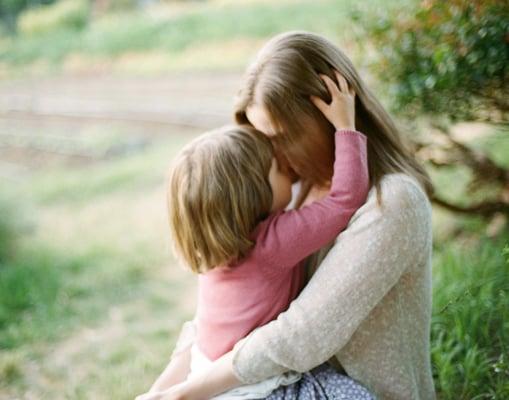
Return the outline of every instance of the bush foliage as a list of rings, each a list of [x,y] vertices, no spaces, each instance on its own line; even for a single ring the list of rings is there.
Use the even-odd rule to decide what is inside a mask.
[[[415,14],[402,16],[395,13],[387,13],[368,28],[379,56],[373,66],[381,82],[388,84],[388,96],[391,100],[394,112],[407,119],[427,116],[426,120],[436,133],[442,136],[440,141],[426,141],[416,144],[418,157],[432,166],[442,169],[461,167],[469,171],[469,182],[466,189],[464,199],[452,202],[436,194],[434,198],[435,203],[452,211],[467,214],[477,214],[489,219],[498,213],[504,213],[509,217],[509,200],[505,193],[509,184],[509,172],[506,166],[500,165],[488,154],[472,147],[470,143],[458,141],[450,132],[450,123],[473,120],[507,125],[509,118],[509,11],[509,3],[493,0],[453,0],[445,2],[440,0],[422,0]],[[478,201],[474,195],[482,192],[484,197]]]
[[[368,29],[381,56],[375,67],[382,78],[392,84],[391,97],[395,98],[395,108],[411,115],[422,113],[443,114],[454,120],[495,119],[506,118],[509,110],[509,94],[507,82],[509,75],[509,3],[505,1],[489,0],[426,0],[421,2],[421,7],[414,15],[404,18],[393,13],[380,18]]]
[[[86,25],[89,13],[89,2],[86,0],[62,0],[50,5],[29,9],[21,14],[18,18],[17,25],[19,33],[30,35],[44,34],[50,32],[68,29],[75,30],[80,30]]]
[[[6,26],[9,30],[14,31],[16,24],[16,18],[22,11],[31,7],[38,6],[46,4],[51,4],[56,0],[2,0],[0,3],[0,23]]]

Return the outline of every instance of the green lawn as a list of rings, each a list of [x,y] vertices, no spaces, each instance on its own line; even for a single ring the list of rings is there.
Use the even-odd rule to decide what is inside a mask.
[[[192,314],[194,279],[176,265],[171,255],[166,224],[164,179],[172,156],[190,137],[175,135],[137,154],[90,166],[69,169],[66,165],[41,171],[16,190],[16,196],[3,196],[0,205],[3,227],[20,233],[15,247],[3,252],[0,261],[0,398],[28,393],[55,398],[132,398],[134,393],[141,391],[154,376],[168,357],[181,322]],[[14,199],[18,197],[29,199],[22,210]],[[18,223],[17,213],[24,216],[23,223]]]
[[[188,69],[234,68],[243,67],[253,54],[253,50],[265,39],[279,32],[298,29],[314,31],[342,42],[345,47],[349,46],[356,31],[354,26],[364,23],[363,18],[367,13],[382,9],[404,11],[416,4],[416,0],[391,0],[362,3],[352,0],[334,0],[300,1],[258,2],[211,1],[173,13],[159,11],[132,11],[108,15],[92,20],[84,30],[53,31],[37,35],[21,35],[0,39],[0,68],[10,73],[19,73],[19,67],[24,71],[50,70],[55,71],[79,69],[91,65],[120,70],[149,72],[154,71],[161,72],[173,69]]]

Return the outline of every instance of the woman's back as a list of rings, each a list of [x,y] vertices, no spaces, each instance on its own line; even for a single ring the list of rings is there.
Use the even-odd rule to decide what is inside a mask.
[[[387,203],[387,217],[399,228],[393,227],[389,233],[381,226],[369,226],[369,222],[363,228],[371,231],[372,242],[364,244],[365,252],[370,252],[372,248],[382,256],[378,259],[370,258],[384,268],[377,268],[378,279],[386,280],[385,287],[390,289],[360,325],[346,345],[335,355],[349,375],[371,387],[383,389],[374,391],[382,398],[429,399],[434,397],[433,383],[431,373],[429,343],[429,331],[431,315],[431,210],[427,198],[415,181],[403,175],[388,175],[382,182],[383,200]],[[383,238],[378,245],[376,235],[394,235],[400,245],[381,250]],[[365,206],[372,206],[372,195]],[[364,307],[369,307],[371,303],[367,300]],[[401,276],[396,275],[401,270]],[[391,271],[384,271],[385,267]]]
[[[429,329],[431,314],[431,208],[427,197],[414,179],[402,174],[390,174],[381,179],[382,207],[378,207],[376,191],[372,190],[365,205],[356,212],[347,229],[338,238],[309,283],[287,311],[275,321],[253,334],[238,351],[234,364],[237,374],[247,382],[276,374],[285,370],[284,366],[299,371],[306,371],[335,355],[347,373],[364,384],[382,399],[433,399],[435,395],[431,373],[429,347]]]

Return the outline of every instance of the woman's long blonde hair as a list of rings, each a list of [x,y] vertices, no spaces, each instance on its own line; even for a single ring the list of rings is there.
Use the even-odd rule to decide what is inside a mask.
[[[378,200],[380,201],[380,182],[383,176],[390,173],[404,173],[414,177],[422,186],[429,195],[433,189],[428,174],[404,145],[397,129],[392,119],[361,79],[347,56],[335,45],[320,35],[306,32],[288,32],[274,37],[261,49],[256,58],[247,71],[235,105],[235,120],[241,124],[251,123],[246,114],[247,108],[254,104],[263,106],[270,116],[272,125],[276,129],[275,144],[284,154],[293,168],[308,189],[311,185],[326,186],[332,177],[334,154],[333,127],[310,100],[310,95],[317,96],[330,103],[331,98],[329,92],[318,74],[326,74],[336,82],[334,70],[339,71],[345,78],[356,93],[355,111],[356,115],[356,128],[368,136],[368,155],[370,179],[377,189]]]
[[[272,204],[272,192],[268,178],[273,156],[273,149],[270,140],[262,133],[249,126],[228,126],[206,133],[189,143],[179,154],[175,160],[168,179],[167,195],[169,222],[176,253],[192,271],[199,273],[228,263],[245,256],[254,243],[250,235],[258,223],[269,215]]]

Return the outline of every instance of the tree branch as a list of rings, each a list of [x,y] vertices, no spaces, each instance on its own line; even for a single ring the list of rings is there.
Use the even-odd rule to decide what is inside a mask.
[[[509,216],[509,204],[502,201],[495,201],[479,203],[479,204],[471,206],[461,206],[453,204],[434,195],[432,198],[432,202],[450,211],[465,214],[475,214],[480,215],[486,217],[492,216],[494,213],[501,212]]]
[[[499,166],[492,160],[487,155],[473,149],[456,140],[452,137],[447,129],[437,124],[433,124],[433,127],[439,131],[462,156],[462,162],[466,165],[471,168],[478,181],[495,181],[499,183],[504,187],[509,185],[509,170]]]

